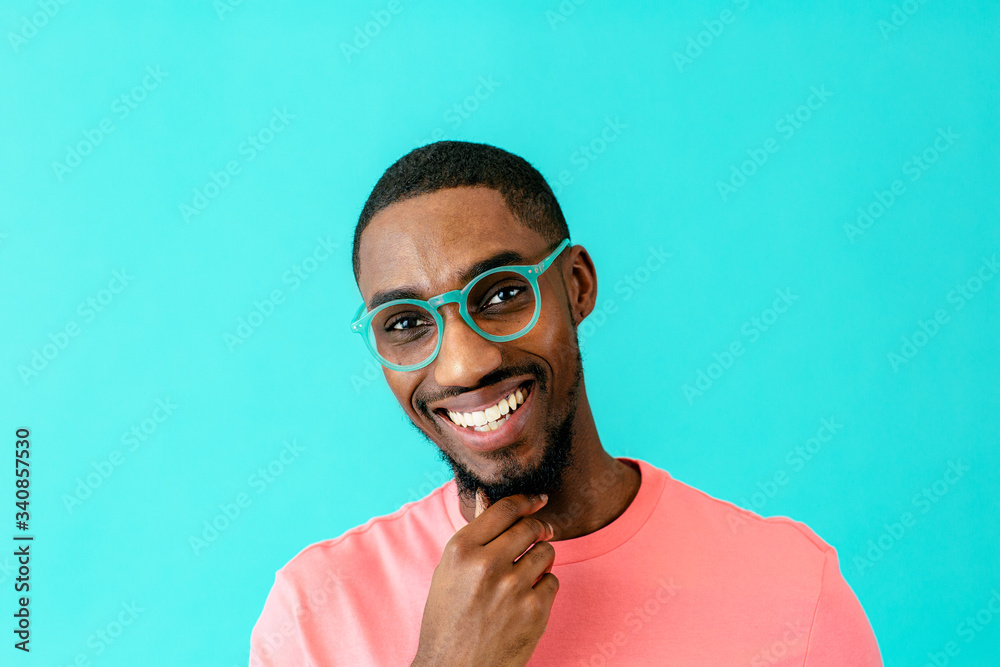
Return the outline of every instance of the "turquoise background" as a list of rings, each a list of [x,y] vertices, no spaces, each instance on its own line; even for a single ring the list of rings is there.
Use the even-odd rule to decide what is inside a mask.
[[[868,613],[888,665],[923,665],[955,641],[954,665],[997,664],[1000,621],[986,606],[1000,585],[998,281],[984,262],[999,255],[1000,7],[991,2],[706,3],[515,2],[495,3],[375,2],[71,2],[11,0],[0,11],[0,148],[0,440],[10,471],[17,427],[31,429],[32,637],[30,657],[11,648],[13,557],[0,558],[3,665],[246,665],[250,634],[278,569],[305,546],[397,509],[446,481],[448,471],[410,425],[348,323],[360,300],[349,263],[352,229],[372,185],[396,158],[433,137],[490,142],[523,156],[555,184],[575,242],[589,249],[600,275],[599,308],[581,330],[588,390],[604,445],[612,454],[643,458],[695,487],[768,516],[786,515],[806,523],[839,552],[842,571]],[[0,541],[13,535],[13,476],[1,483]],[[888,198],[895,180],[898,192],[881,215],[857,230],[858,209]],[[137,606],[112,644],[99,640],[125,604]],[[784,313],[769,312],[779,289],[793,297]],[[657,270],[648,270],[651,248],[671,255]],[[226,528],[192,546],[212,520]],[[978,631],[959,625],[983,610]],[[841,426],[827,438],[822,419]],[[724,196],[718,183],[740,184]]]

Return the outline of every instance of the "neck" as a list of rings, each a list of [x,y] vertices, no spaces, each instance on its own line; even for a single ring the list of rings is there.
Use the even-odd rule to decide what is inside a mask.
[[[573,463],[565,472],[561,490],[550,494],[544,507],[532,515],[551,524],[556,532],[553,541],[576,538],[597,531],[612,522],[626,510],[638,491],[641,480],[639,471],[630,465],[617,460],[605,451],[600,441],[584,385],[581,383],[576,417],[574,421]],[[475,505],[462,502],[460,509],[465,519],[471,522],[475,514]]]

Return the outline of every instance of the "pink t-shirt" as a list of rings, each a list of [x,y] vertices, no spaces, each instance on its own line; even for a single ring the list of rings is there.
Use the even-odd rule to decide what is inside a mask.
[[[621,517],[592,534],[552,543],[556,554],[552,571],[561,582],[545,632],[528,664],[535,667],[661,666],[665,665],[843,667],[882,666],[874,631],[856,597],[840,573],[836,551],[803,524],[784,517],[764,518],[674,480],[667,472],[639,459],[619,458],[640,468],[641,484],[636,496]],[[406,666],[416,654],[423,610],[433,573],[448,539],[467,523],[461,513],[453,479],[423,498],[334,538],[308,546],[280,570],[251,637],[251,666]]]

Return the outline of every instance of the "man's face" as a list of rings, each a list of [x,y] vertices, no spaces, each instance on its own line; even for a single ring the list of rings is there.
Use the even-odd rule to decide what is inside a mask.
[[[568,305],[566,285],[570,247],[538,279],[541,313],[534,327],[522,337],[503,343],[488,341],[472,330],[459,315],[457,303],[439,308],[444,324],[440,352],[433,362],[420,370],[401,372],[383,368],[389,387],[420,433],[436,444],[454,472],[459,491],[468,501],[481,485],[492,503],[505,495],[557,491],[572,458],[573,422],[583,373],[574,323]],[[379,212],[365,229],[359,250],[359,287],[367,305],[378,292],[411,286],[422,299],[466,286],[460,275],[476,264],[502,252],[517,251],[524,260],[506,263],[528,264],[540,261],[551,251],[551,243],[519,223],[497,191],[480,186],[446,189],[398,202]],[[484,433],[452,422],[446,411],[473,413],[494,406],[519,388],[524,400],[495,431]]]

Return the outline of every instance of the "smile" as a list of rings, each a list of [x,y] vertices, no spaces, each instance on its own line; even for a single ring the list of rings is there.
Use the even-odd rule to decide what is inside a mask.
[[[492,406],[481,411],[467,412],[445,411],[449,419],[456,425],[482,432],[496,430],[510,418],[511,414],[517,410],[525,401],[530,391],[530,382],[524,384]]]
[[[534,380],[528,379],[516,385],[507,384],[502,390],[502,398],[489,400],[497,400],[492,405],[471,400],[474,393],[466,397],[464,405],[460,403],[454,407],[443,406],[434,410],[435,416],[450,429],[464,446],[479,452],[488,452],[513,445],[521,439],[532,417],[535,395]],[[462,410],[466,407],[475,409]],[[490,392],[494,397],[498,394]]]

